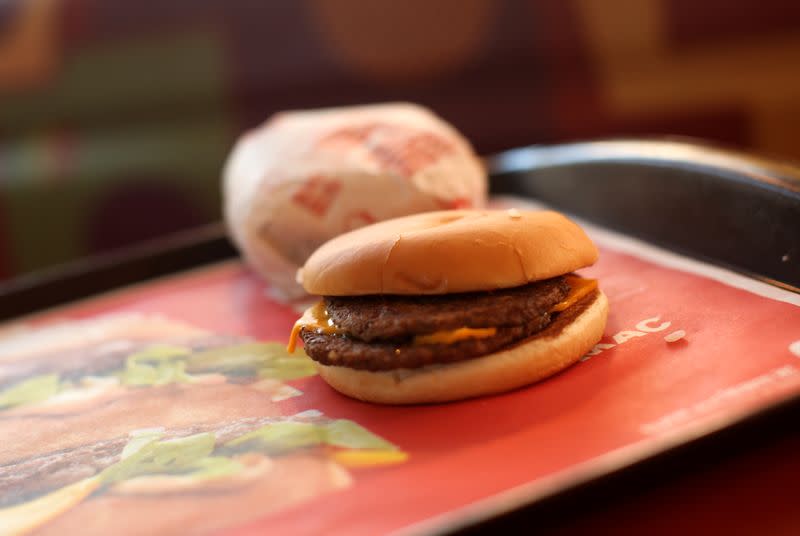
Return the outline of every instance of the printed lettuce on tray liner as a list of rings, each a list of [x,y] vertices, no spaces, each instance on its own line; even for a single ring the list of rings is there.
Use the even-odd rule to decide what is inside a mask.
[[[276,387],[275,396],[278,400],[298,394],[295,390],[277,383],[316,375],[313,362],[303,354],[288,357],[282,344],[245,341],[229,346],[205,347],[229,341],[198,339],[189,344],[144,344],[132,353],[119,352],[105,359],[104,368],[93,366],[91,359],[83,363],[77,362],[73,368],[26,377],[14,377],[14,367],[9,367],[0,377],[0,410],[36,405],[56,406],[96,397],[115,389],[130,387],[142,387],[184,383],[218,381],[255,382],[261,380],[277,380],[278,382],[263,381],[260,385]],[[50,356],[44,356],[43,367]],[[31,368],[29,361],[24,368]],[[58,355],[53,355],[51,359],[58,359]]]

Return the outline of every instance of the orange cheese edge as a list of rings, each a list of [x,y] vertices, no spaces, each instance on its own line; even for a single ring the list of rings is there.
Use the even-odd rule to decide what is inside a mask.
[[[297,339],[302,328],[306,327],[331,334],[344,333],[335,326],[329,316],[322,300],[321,300],[313,306],[306,310],[302,316],[295,323],[292,329],[289,342],[287,346],[287,352],[291,353],[295,352]]]
[[[550,312],[560,312],[567,309],[598,288],[598,281],[595,279],[588,279],[568,274],[565,278],[570,287],[570,291],[566,298],[552,307]]]
[[[429,334],[415,336],[413,339],[413,344],[449,344],[466,339],[480,339],[490,337],[496,334],[497,329],[493,327],[487,328],[476,328],[463,327],[452,330],[447,330],[439,331]]]
[[[287,352],[292,353],[296,350],[296,342],[301,329],[305,327],[329,334],[341,334],[345,332],[334,325],[328,314],[321,299],[317,304],[307,310],[294,324],[287,347]],[[450,344],[461,340],[473,338],[486,338],[492,336],[496,333],[496,328],[476,328],[463,327],[452,330],[439,331],[431,334],[414,336],[413,344]],[[570,292],[566,298],[552,307],[550,312],[562,312],[598,288],[598,281],[594,279],[586,279],[578,276],[570,275],[565,277],[570,287]]]

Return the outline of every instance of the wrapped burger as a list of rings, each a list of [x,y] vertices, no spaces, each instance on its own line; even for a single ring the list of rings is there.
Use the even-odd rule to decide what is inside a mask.
[[[485,171],[467,140],[450,125],[423,107],[411,104],[398,103],[278,113],[258,128],[243,135],[232,151],[224,172],[224,205],[225,219],[233,240],[251,266],[271,283],[274,290],[284,299],[302,298],[306,293],[295,280],[296,271],[316,248],[331,238],[367,224],[413,213],[453,208],[482,207],[486,202],[487,184]]]

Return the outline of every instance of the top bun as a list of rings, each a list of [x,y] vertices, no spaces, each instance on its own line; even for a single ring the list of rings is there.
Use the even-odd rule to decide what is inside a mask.
[[[320,295],[347,296],[374,294],[440,294],[508,288],[562,275],[592,264],[599,258],[597,248],[579,226],[561,214],[551,211],[520,211],[512,210],[455,210],[430,212],[384,221],[339,236],[325,243],[310,256],[297,276],[307,292]]]

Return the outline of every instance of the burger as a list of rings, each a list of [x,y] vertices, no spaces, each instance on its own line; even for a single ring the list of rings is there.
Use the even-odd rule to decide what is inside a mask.
[[[443,402],[509,391],[551,376],[579,360],[603,336],[609,305],[596,280],[581,277],[574,272],[597,262],[598,249],[578,225],[556,211],[456,210],[425,213],[384,221],[338,236],[314,251],[297,275],[306,292],[323,297],[295,323],[288,349],[292,351],[299,336],[308,355],[316,362],[320,376],[336,390],[351,397],[375,403],[402,404]]]

